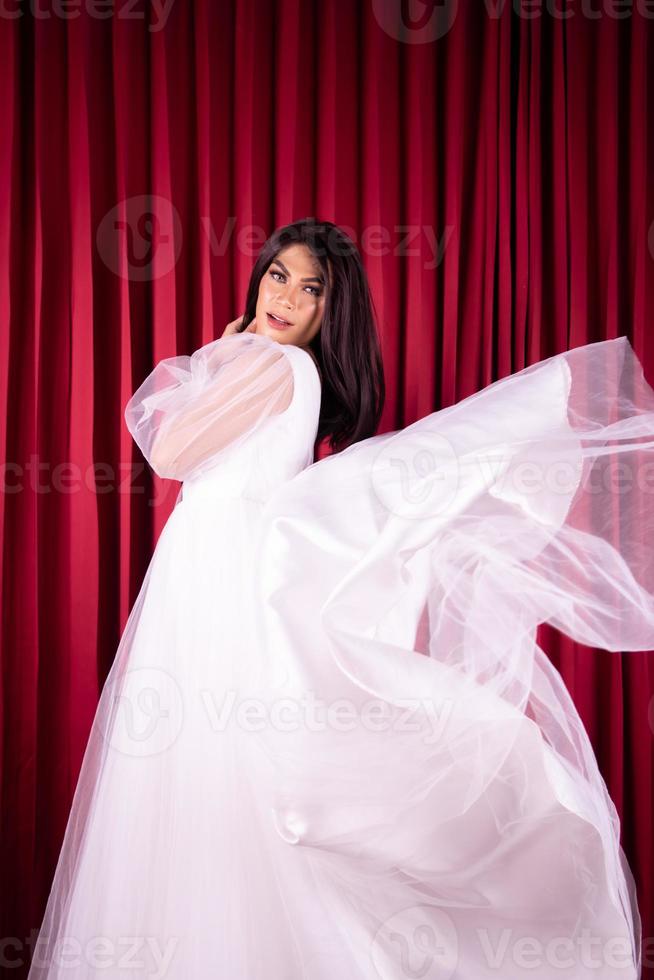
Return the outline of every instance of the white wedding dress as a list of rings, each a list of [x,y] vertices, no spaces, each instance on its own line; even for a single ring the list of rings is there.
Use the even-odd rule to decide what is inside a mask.
[[[577,711],[559,675],[536,642],[536,627],[545,621],[582,643],[618,651],[654,647],[653,513],[645,477],[654,452],[654,394],[626,337],[586,346],[546,359],[398,432],[376,436],[312,464],[322,390],[316,366],[307,351],[246,332],[219,339],[187,357],[168,358],[157,366],[127,404],[129,430],[159,475],[183,480],[181,494],[159,540],[100,698],[29,978],[165,977],[174,980],[431,980],[533,977],[601,980],[640,977],[640,924],[634,882],[619,844],[619,822]]]

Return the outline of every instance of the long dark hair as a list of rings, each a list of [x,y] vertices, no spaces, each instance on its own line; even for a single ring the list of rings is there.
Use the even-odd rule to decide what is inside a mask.
[[[320,330],[309,345],[317,359],[322,377],[322,396],[317,441],[327,437],[330,449],[337,450],[375,434],[384,405],[385,389],[382,359],[369,285],[359,252],[350,238],[332,222],[304,218],[276,230],[265,243],[253,269],[248,287],[244,315],[240,332],[255,318],[260,281],[277,254],[288,245],[301,243],[306,245],[319,262],[328,287]]]

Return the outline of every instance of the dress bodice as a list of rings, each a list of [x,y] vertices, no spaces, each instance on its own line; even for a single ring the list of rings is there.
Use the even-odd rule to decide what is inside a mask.
[[[316,365],[311,355],[301,348],[289,344],[283,346],[292,363],[294,385],[291,403],[284,412],[272,416],[244,440],[220,455],[214,466],[184,480],[179,499],[186,502],[234,497],[265,502],[276,487],[292,478],[312,462],[320,412],[321,384]]]

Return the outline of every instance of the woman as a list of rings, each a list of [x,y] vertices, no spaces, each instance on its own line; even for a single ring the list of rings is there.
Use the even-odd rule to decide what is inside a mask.
[[[654,567],[643,545],[653,524],[644,481],[635,479],[617,493],[609,477],[616,462],[644,468],[654,445],[654,395],[626,338],[577,348],[531,366],[397,432],[374,436],[384,398],[382,368],[366,278],[354,245],[333,224],[304,220],[278,230],[266,244],[253,271],[243,316],[195,354],[162,360],[130,399],[124,416],[135,439],[159,476],[183,480],[182,493],[160,537],[100,699],[30,977],[158,976],[225,980],[446,977],[639,977],[640,928],[634,883],[619,844],[619,823],[579,716],[559,676],[535,641],[538,623],[549,622],[580,642],[619,651],[654,646]],[[313,463],[315,439],[324,435],[339,452]]]

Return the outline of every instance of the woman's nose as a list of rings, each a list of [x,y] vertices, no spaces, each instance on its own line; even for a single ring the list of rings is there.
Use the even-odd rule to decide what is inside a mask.
[[[289,290],[281,292],[278,297],[278,302],[288,307],[293,307],[294,304]]]

